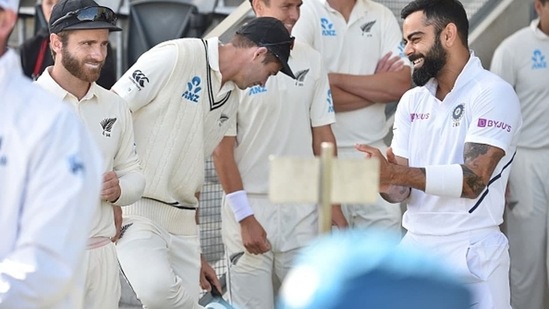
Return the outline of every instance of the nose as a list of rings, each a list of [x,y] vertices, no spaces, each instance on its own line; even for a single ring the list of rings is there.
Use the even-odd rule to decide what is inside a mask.
[[[98,45],[93,48],[92,49],[90,57],[96,61],[101,61],[101,62],[105,60],[107,55],[107,46]]]
[[[409,41],[404,44],[403,53],[407,56],[411,56],[409,55],[413,54],[413,49],[410,42]]]
[[[291,9],[290,8],[289,16],[291,20],[295,23],[299,18],[300,16],[300,8],[296,6]]]

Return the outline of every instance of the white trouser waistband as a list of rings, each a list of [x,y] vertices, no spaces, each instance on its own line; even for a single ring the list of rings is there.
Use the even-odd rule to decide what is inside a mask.
[[[89,237],[87,244],[87,248],[88,250],[93,249],[95,249],[106,245],[110,243],[111,243],[111,239],[107,237],[91,237],[90,239]]]
[[[185,235],[190,236],[197,235],[198,231],[198,227],[196,223],[196,209],[181,209],[150,199],[142,198],[135,203],[131,205],[123,207],[123,216],[134,215],[145,217],[162,226],[170,233],[177,235]]]

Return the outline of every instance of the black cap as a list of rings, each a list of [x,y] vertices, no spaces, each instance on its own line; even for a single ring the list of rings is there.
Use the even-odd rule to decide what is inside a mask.
[[[290,51],[293,47],[294,39],[280,20],[270,17],[258,17],[245,24],[235,32],[238,34],[246,37],[261,47],[265,47],[278,58],[282,65],[281,72],[295,79],[294,75],[288,64],[288,60],[290,55]]]
[[[62,0],[53,7],[49,24],[50,33],[58,33],[62,31],[69,30],[96,29],[107,29],[111,31],[121,31],[122,29],[116,26],[117,16],[110,8],[99,6],[94,0]]]

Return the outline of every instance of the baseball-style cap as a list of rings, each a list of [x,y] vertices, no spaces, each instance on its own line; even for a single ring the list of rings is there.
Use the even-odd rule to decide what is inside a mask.
[[[281,72],[295,79],[295,77],[288,63],[289,56],[294,43],[294,39],[280,20],[272,17],[258,17],[245,24],[235,32],[238,34],[246,37],[261,47],[265,47],[278,58],[282,65]]]
[[[19,8],[19,0],[0,0],[0,7],[11,10],[17,12]]]
[[[93,0],[62,0],[53,7],[49,25],[50,33],[58,33],[65,30],[99,29],[107,29],[111,31],[121,31],[122,29],[116,26],[117,18],[116,14],[109,8],[100,6]]]

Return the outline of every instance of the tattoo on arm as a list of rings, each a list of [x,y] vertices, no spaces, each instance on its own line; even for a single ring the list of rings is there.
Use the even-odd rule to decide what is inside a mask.
[[[484,190],[489,179],[488,179],[492,172],[504,153],[500,150],[494,147],[484,144],[466,143],[464,147],[464,164],[462,165],[464,180],[464,188],[462,196],[464,196],[472,194],[478,196]]]

